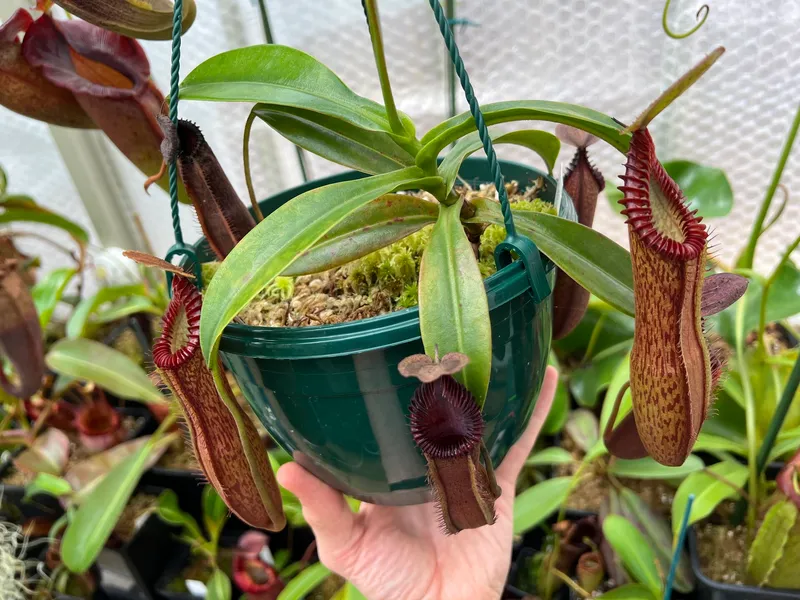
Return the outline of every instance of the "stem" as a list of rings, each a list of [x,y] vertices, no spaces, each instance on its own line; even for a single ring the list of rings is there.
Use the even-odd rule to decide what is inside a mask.
[[[731,488],[747,502],[750,502],[749,496],[744,489],[738,486],[734,483],[723,476],[716,473],[707,468],[705,468],[701,471],[705,474],[717,480]]]
[[[10,231],[4,233],[5,236],[15,238],[27,237],[36,239],[51,246],[70,257],[75,263],[80,264],[80,259],[73,251],[45,236],[32,232],[19,231],[19,232]]]
[[[366,13],[373,50],[384,102],[390,126],[393,132],[404,137],[408,136],[399,117],[392,93],[390,81],[385,58],[377,4],[377,0],[363,0],[364,8]]]
[[[591,594],[585,590],[576,582],[564,573],[553,566],[550,570],[551,573],[563,582],[582,598],[590,598]]]
[[[599,317],[591,334],[589,342],[588,342],[584,356],[581,362],[585,365],[592,357],[595,346],[596,346],[607,319],[607,313],[603,312]]]
[[[758,499],[758,473],[756,461],[756,428],[755,405],[750,377],[744,351],[744,323],[745,303],[741,302],[737,307],[735,322],[735,332],[736,352],[745,400],[746,424],[748,447],[749,491],[751,497],[748,503],[748,529],[752,532],[755,522],[755,512]]]
[[[266,40],[267,44],[273,44],[274,42],[272,34],[266,5],[265,0],[258,0],[259,11],[262,23],[262,28],[265,35]]]
[[[563,501],[560,506],[556,521],[559,522],[564,520],[569,497],[579,482],[582,474],[584,470],[591,462],[584,457],[575,473],[573,475]],[[555,542],[551,557],[551,565],[557,562],[560,550],[560,537],[555,535]],[[547,588],[544,592],[545,597],[551,597],[550,581],[548,578],[547,583]]]
[[[696,15],[697,23],[693,28],[681,34],[672,31],[668,23],[668,14],[671,0],[667,0],[665,4],[662,16],[662,25],[663,29],[668,36],[674,39],[684,39],[690,36],[698,30],[706,21],[710,12],[710,8],[707,4],[703,4],[698,10]]]
[[[798,108],[791,126],[785,143],[768,189],[755,220],[749,237],[747,245],[737,261],[737,268],[752,268],[757,243],[762,232],[763,226],[772,201],[778,186],[800,125],[800,104]]]
[[[447,74],[448,98],[449,105],[448,108],[448,116],[453,118],[456,114],[457,107],[456,98],[456,75],[454,66],[449,56],[449,53],[445,52],[445,67]],[[455,16],[455,0],[445,0],[445,12],[449,23],[453,23]],[[455,41],[456,33],[451,24],[451,30],[453,38]]]
[[[767,303],[770,289],[777,277],[781,269],[790,259],[791,255],[800,244],[800,236],[798,236],[790,246],[785,251],[771,275],[764,284],[762,294],[760,306],[758,337],[759,344],[764,345],[763,341],[766,324],[766,315]]]
[[[256,115],[251,110],[246,122],[243,135],[243,146],[242,151],[243,157],[244,171],[246,183],[250,200],[256,222],[260,222],[264,218],[255,195],[254,188],[252,183],[249,153],[249,144],[252,125]]]
[[[266,44],[275,44],[266,4],[266,0],[258,0],[259,13],[261,18],[262,28],[265,38]],[[295,145],[295,149],[302,178],[304,182],[308,182],[308,176],[304,152],[300,146]]]

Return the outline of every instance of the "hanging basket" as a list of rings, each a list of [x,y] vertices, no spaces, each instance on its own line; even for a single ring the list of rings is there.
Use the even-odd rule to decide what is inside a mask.
[[[219,352],[261,422],[293,459],[324,481],[351,496],[376,504],[414,504],[429,501],[425,462],[409,431],[408,406],[418,381],[401,377],[396,366],[406,356],[423,352],[417,307],[348,323],[306,327],[257,327],[231,323],[224,331]],[[486,423],[484,439],[496,466],[525,428],[541,385],[550,347],[552,315],[551,296],[537,304],[522,262],[514,262],[486,280],[492,331],[493,358],[490,384],[483,412]],[[265,216],[301,193],[327,184],[364,177],[352,171],[300,185],[259,203]],[[557,182],[539,170],[508,162],[501,163],[506,177],[526,185],[541,176],[548,181],[542,199],[553,202]],[[492,181],[486,159],[466,159],[460,173],[464,180],[474,185]],[[203,238],[193,247],[201,261],[215,260],[208,245]],[[553,264],[543,257],[547,279],[552,287],[556,273]]]

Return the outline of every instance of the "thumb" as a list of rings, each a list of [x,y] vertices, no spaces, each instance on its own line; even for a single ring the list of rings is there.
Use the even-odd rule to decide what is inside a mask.
[[[303,515],[315,534],[320,560],[335,571],[337,566],[329,558],[335,557],[341,549],[349,547],[354,533],[356,515],[352,512],[343,495],[319,480],[297,463],[291,462],[282,466],[277,473],[277,479],[280,485],[296,495],[302,506]]]
[[[548,366],[545,373],[543,384],[527,427],[520,439],[511,447],[500,466],[496,470],[496,476],[502,487],[512,487],[510,494],[513,498],[513,488],[517,477],[531,451],[534,444],[548,415],[553,402],[558,381],[558,373],[554,367]]]

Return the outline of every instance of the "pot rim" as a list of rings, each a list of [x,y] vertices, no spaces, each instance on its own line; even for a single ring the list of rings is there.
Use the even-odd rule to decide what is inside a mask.
[[[220,343],[220,352],[253,358],[293,360],[328,358],[381,349],[421,339],[418,306],[381,315],[344,323],[303,327],[268,327],[229,323],[224,330]],[[523,264],[517,260],[484,280],[490,312],[531,290]],[[265,217],[281,204],[306,191],[336,182],[367,177],[362,173],[352,170],[307,182],[266,198],[261,203]],[[543,176],[549,183],[541,198],[551,203],[555,195],[556,181],[551,175],[536,168],[510,161],[500,160],[501,165],[521,173],[527,172],[531,178]],[[552,286],[555,266],[545,255],[541,253],[543,266]],[[205,238],[201,238],[193,246],[201,258],[208,256],[209,251]],[[463,165],[479,166],[487,164],[486,159],[472,157],[465,159]],[[470,180],[482,180],[480,176]]]

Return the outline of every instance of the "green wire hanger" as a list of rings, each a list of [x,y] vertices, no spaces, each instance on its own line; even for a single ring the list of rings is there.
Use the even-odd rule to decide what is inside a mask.
[[[464,64],[462,60],[448,20],[439,0],[428,0],[431,6],[468,103],[487,157],[500,202],[506,231],[506,237],[495,249],[495,262],[498,270],[510,264],[513,259],[512,252],[519,257],[526,271],[533,295],[537,303],[546,299],[551,293],[541,256],[535,243],[528,238],[517,233],[502,174],[487,127]],[[560,186],[555,200],[558,201],[561,190]]]
[[[170,205],[175,242],[166,253],[165,260],[170,263],[174,256],[183,256],[192,262],[192,267],[196,278],[195,284],[199,290],[202,286],[202,277],[201,264],[193,248],[185,243],[183,238],[178,208],[179,204],[178,195],[178,175],[176,162],[172,159],[168,166]],[[182,22],[182,8],[183,0],[174,0],[170,82],[169,117],[177,129],[178,123],[178,110]],[[171,297],[172,273],[167,272],[167,286]]]

